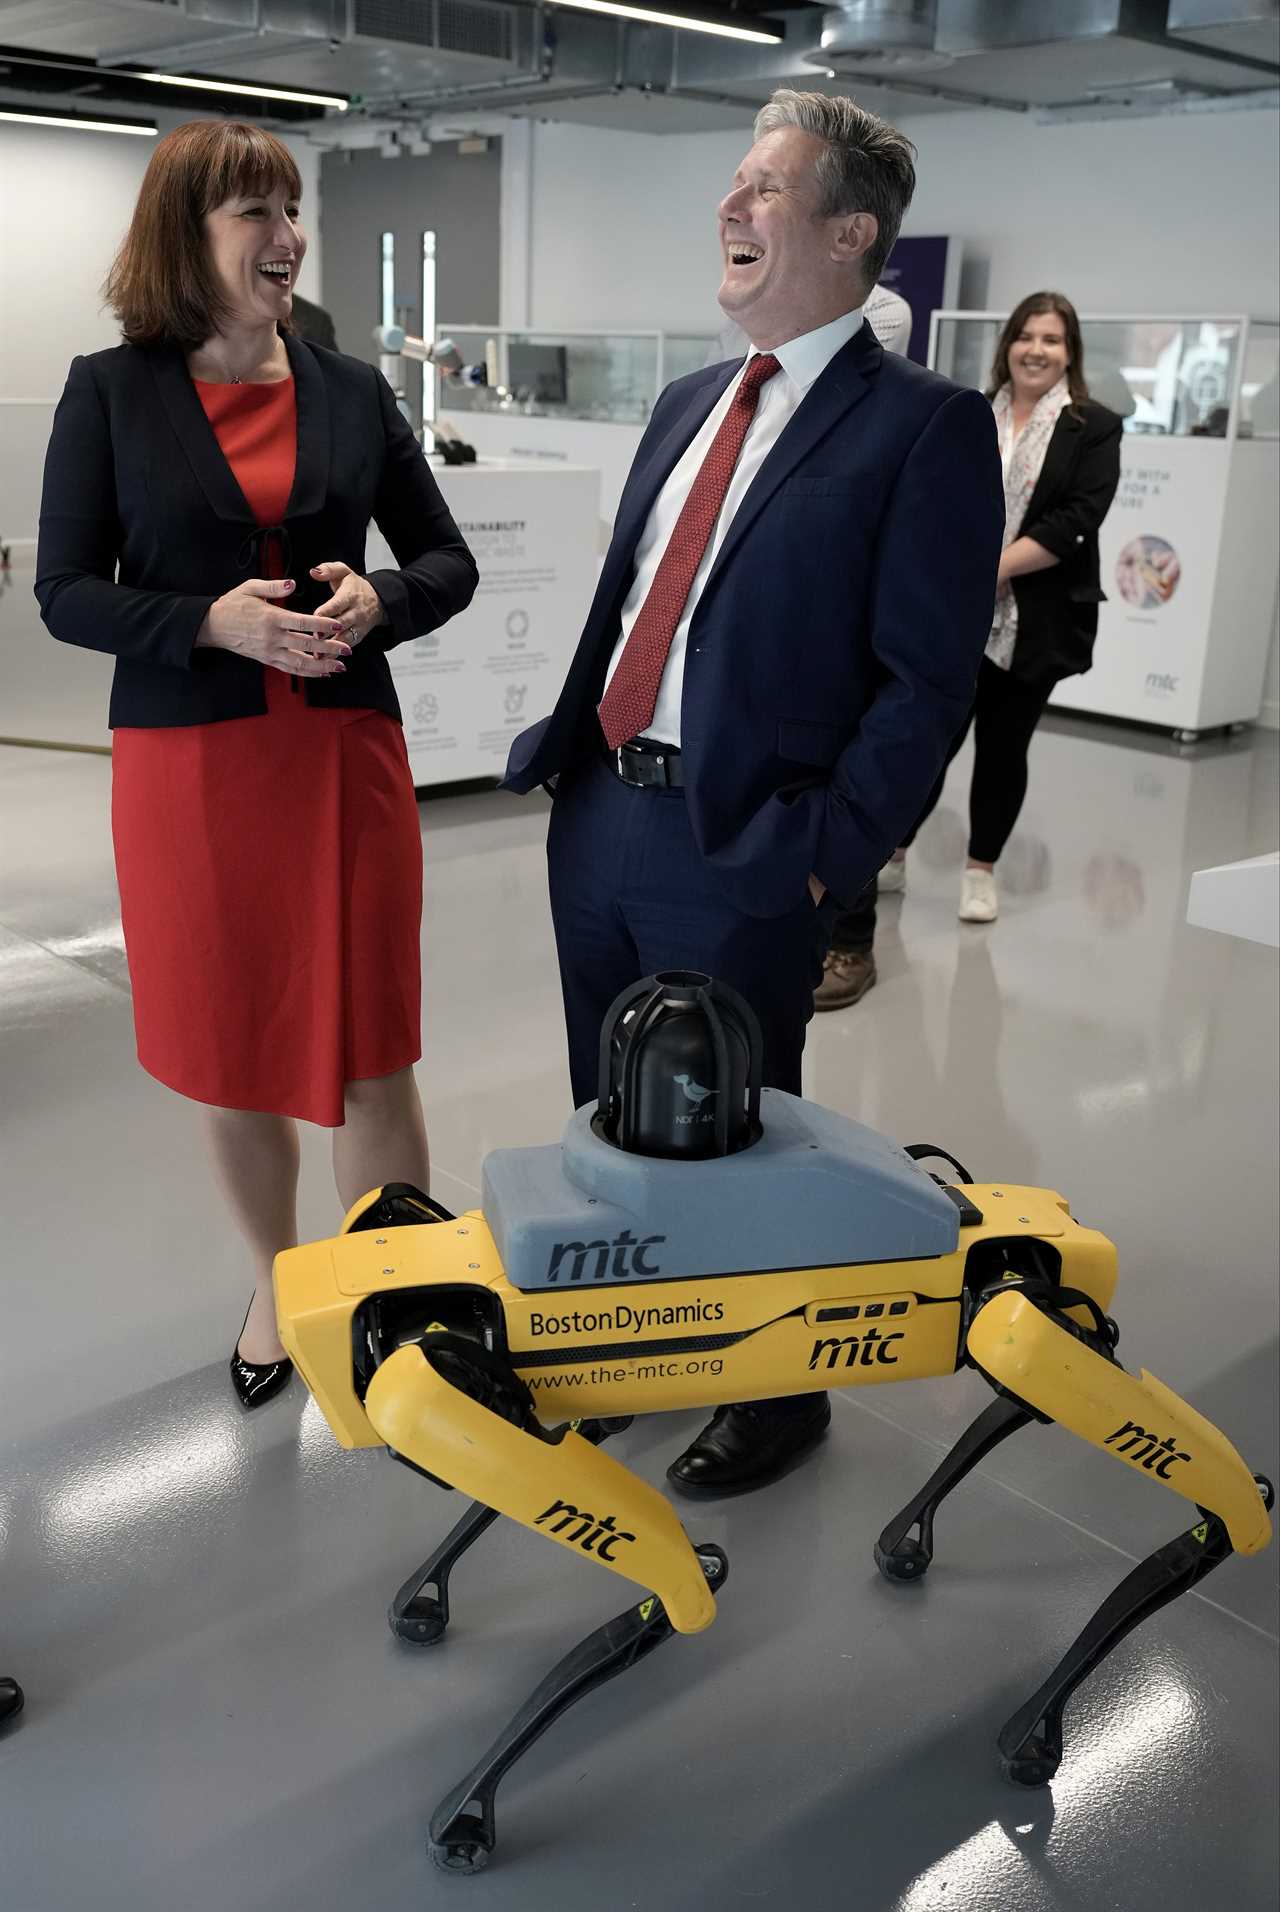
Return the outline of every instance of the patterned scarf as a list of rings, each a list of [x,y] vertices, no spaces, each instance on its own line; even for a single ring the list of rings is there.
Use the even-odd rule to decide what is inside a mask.
[[[1011,384],[1003,384],[992,401],[1002,458],[1005,466],[1004,489],[1006,519],[1001,548],[1006,548],[1019,536],[1029,503],[1038,482],[1047,450],[1060,415],[1071,402],[1068,379],[1065,373],[1037,402],[1025,427],[1014,441]],[[1009,671],[1018,635],[1017,603],[1011,584],[1005,583],[998,589],[992,626],[986,647],[986,656],[1000,669]]]

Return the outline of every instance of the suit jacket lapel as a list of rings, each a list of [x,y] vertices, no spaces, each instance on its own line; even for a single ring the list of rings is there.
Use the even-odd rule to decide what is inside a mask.
[[[297,447],[294,480],[285,516],[289,519],[316,514],[322,509],[328,493],[331,450],[330,416],[327,387],[318,357],[304,341],[291,334],[285,334],[285,344],[294,378],[297,413]]]
[[[878,371],[884,353],[865,322],[817,378],[765,460],[737,510],[700,597],[699,605],[705,600],[716,579],[774,493],[820,442],[870,390],[870,378]]]
[[[663,485],[739,369],[740,361],[726,366],[723,375],[705,383],[655,447],[622,501],[593,603],[593,618],[587,628],[592,637],[586,648],[594,660],[595,648],[612,624],[611,611],[625,580],[631,577],[637,546],[654,503]],[[603,628],[592,629],[597,622]]]
[[[740,361],[725,367],[723,374],[704,385],[654,449],[615,526],[615,544],[632,556],[658,494],[677,464],[740,369]]]

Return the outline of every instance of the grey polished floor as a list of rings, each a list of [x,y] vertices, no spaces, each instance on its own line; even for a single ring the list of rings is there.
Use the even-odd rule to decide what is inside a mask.
[[[106,758],[0,747],[0,1042],[5,1323],[0,1492],[0,1666],[28,1689],[24,1721],[0,1741],[0,1901],[8,1912],[347,1912],[353,1907],[469,1906],[484,1912],[714,1912],[741,1906],[898,1912],[1270,1911],[1276,1901],[1277,1560],[1236,1560],[1128,1639],[1068,1713],[1068,1755],[1051,1794],[1011,1791],[995,1770],[993,1735],[1130,1563],[1189,1523],[1179,1504],[1052,1427],[1014,1440],[947,1507],[929,1581],[893,1590],[875,1575],[870,1543],[988,1396],[976,1376],[839,1398],[831,1440],[789,1483],[684,1517],[694,1538],[721,1541],[733,1562],[717,1625],[593,1696],[540,1742],[498,1794],[499,1852],[479,1879],[441,1878],[424,1852],[428,1814],[552,1660],[623,1602],[615,1585],[502,1528],[458,1572],[449,1642],[425,1653],[395,1645],[382,1618],[393,1589],[461,1508],[379,1454],[342,1454],[301,1389],[251,1419],[238,1413],[225,1372],[247,1282],[202,1161],[192,1112],[137,1071],[110,859]],[[1004,865],[1004,914],[990,929],[955,922],[965,757],[912,859],[907,896],[883,903],[878,986],[861,1005],[812,1026],[808,1092],[901,1138],[949,1145],[978,1175],[1051,1184],[1120,1244],[1122,1357],[1150,1368],[1224,1426],[1254,1467],[1277,1473],[1277,957],[1184,924],[1190,870],[1275,847],[1278,740],[1262,734],[1177,755],[1168,744],[1056,721],[1036,740],[1031,797]],[[542,860],[544,805],[487,793],[426,801],[426,1098],[442,1199],[470,1206],[487,1149],[555,1137],[568,1102]],[[655,1483],[698,1417],[639,1422],[614,1449]],[[304,1228],[328,1234],[336,1218],[320,1134],[306,1137]]]

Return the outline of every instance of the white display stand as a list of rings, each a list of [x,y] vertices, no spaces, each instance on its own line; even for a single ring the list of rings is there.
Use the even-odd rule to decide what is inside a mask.
[[[1109,599],[1101,607],[1092,669],[1059,683],[1050,701],[1059,708],[1167,726],[1189,739],[1205,730],[1258,719],[1278,598],[1276,521],[1280,520],[1280,439],[1160,438],[1126,435],[1122,441],[1121,484],[1099,537],[1102,585]],[[1178,571],[1172,595],[1162,602],[1158,584],[1139,602],[1125,601],[1122,580],[1134,578],[1137,554],[1171,548]]]
[[[479,566],[480,582],[471,606],[439,630],[390,651],[389,661],[403,712],[405,735],[416,788],[502,774],[513,736],[553,707],[581,633],[596,582],[599,473],[572,466],[534,467],[484,460],[474,465],[432,467],[440,488]],[[370,527],[366,563],[370,571],[396,563],[375,527]]]
[[[642,424],[526,416],[518,412],[455,411],[442,404],[439,414],[441,421],[452,426],[463,440],[472,444],[482,459],[497,459],[533,471],[593,468],[600,476],[598,543],[601,552],[605,549],[621,494],[645,429]]]
[[[1196,871],[1191,879],[1186,918],[1193,925],[1256,941],[1274,948],[1280,947],[1280,852],[1273,853],[1231,864]]]

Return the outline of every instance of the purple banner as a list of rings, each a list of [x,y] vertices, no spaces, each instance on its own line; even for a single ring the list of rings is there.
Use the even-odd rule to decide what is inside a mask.
[[[895,245],[887,266],[879,276],[878,283],[906,300],[912,311],[912,327],[907,356],[923,365],[927,360],[929,325],[932,312],[944,306],[949,240],[945,237],[901,237]]]

